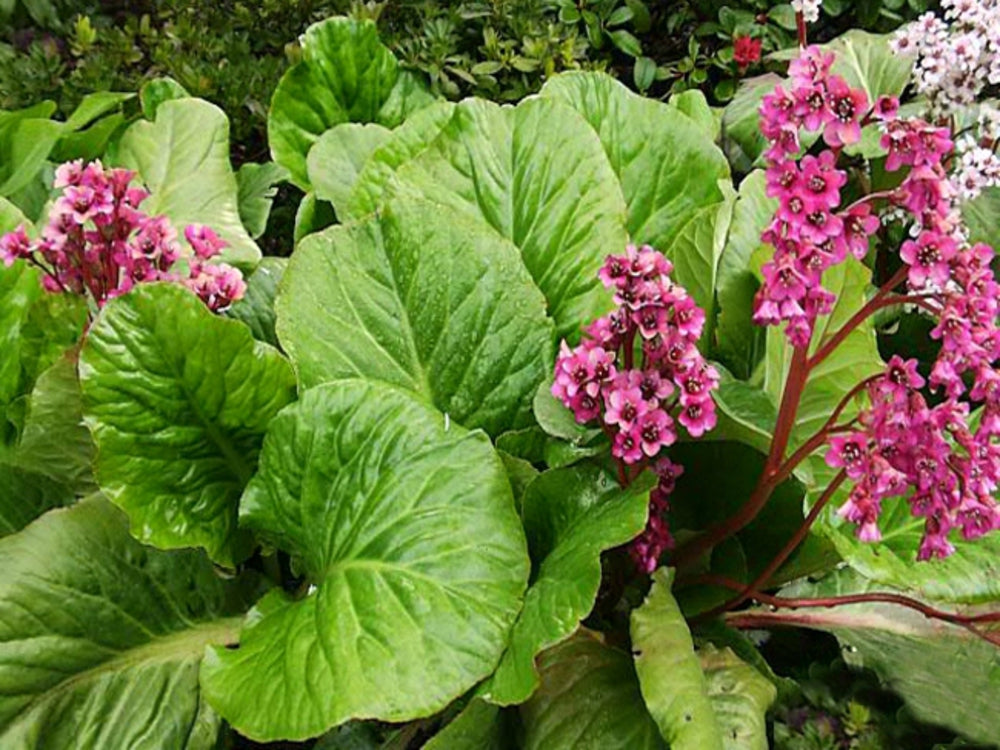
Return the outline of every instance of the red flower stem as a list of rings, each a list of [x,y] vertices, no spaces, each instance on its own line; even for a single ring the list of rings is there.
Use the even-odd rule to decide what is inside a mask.
[[[633,369],[634,363],[634,344],[636,332],[636,329],[634,325],[630,325],[628,332],[626,333],[624,345],[624,366],[627,371]]]
[[[1000,646],[1000,634],[981,631],[976,625],[1000,622],[1000,612],[992,612],[979,615],[962,615],[938,609],[905,595],[882,592],[877,592],[816,598],[796,598],[773,596],[755,590],[751,598],[776,609],[832,608],[852,604],[880,603],[893,604],[917,611],[929,619],[943,621],[963,628],[994,645]],[[815,618],[804,614],[798,617],[776,612],[746,611],[726,614],[726,623],[736,628],[745,629],[791,626],[817,626]],[[699,582],[735,589],[742,589],[742,584],[722,576],[700,576]]]
[[[843,470],[838,473],[815,503],[802,523],[782,549],[758,575],[753,581],[740,589],[738,595],[718,606],[698,615],[695,619],[699,620],[711,618],[735,608],[753,596],[774,574],[791,555],[808,534],[814,522],[847,477]]]
[[[625,466],[622,460],[616,458],[615,461],[618,481],[620,486],[623,488],[627,487],[630,482],[627,476]],[[600,427],[610,442],[613,444],[615,436],[613,428],[605,422],[602,414],[598,418],[600,423]]]
[[[770,595],[760,591],[753,591],[752,598],[763,604],[780,609],[821,608],[829,608],[851,604],[874,603],[885,603],[894,604],[916,610],[929,618],[938,619],[957,624],[962,623],[975,624],[1000,622],[1000,611],[991,612],[975,615],[963,615],[934,608],[916,599],[904,595],[885,592],[874,592],[826,597],[808,598],[798,598]],[[740,581],[721,575],[707,574],[689,579],[688,584],[694,583],[718,586],[735,590],[741,590],[745,587]],[[727,617],[728,622],[738,615],[754,613],[748,612],[740,612]]]
[[[863,196],[855,201],[846,208],[839,213],[841,214],[846,214],[858,206],[878,199],[890,198],[895,191],[893,190],[885,190],[871,193]]]
[[[783,461],[784,454],[804,387],[812,366],[803,363],[806,351],[802,349],[796,349],[790,369],[767,464],[752,494],[737,514],[711,527],[703,534],[678,549],[672,557],[671,564],[679,566],[696,558],[725,539],[739,531],[753,521],[766,504],[774,489],[790,476],[796,467],[810,455],[824,444],[830,434],[846,429],[849,425],[835,425],[837,421],[850,401],[870,383],[884,375],[880,373],[867,378],[856,385],[843,397],[822,427],[799,447],[788,459]],[[786,427],[779,431],[781,424]]]
[[[706,532],[678,549],[671,558],[671,564],[676,567],[699,557],[705,552],[736,533],[752,522],[766,504],[773,491],[791,471],[782,461],[793,428],[795,415],[808,375],[806,347],[797,347],[794,351],[777,420],[769,456],[757,485],[747,501],[735,515],[710,527]]]
[[[808,360],[808,369],[813,369],[827,357],[863,322],[876,311],[893,303],[887,303],[886,299],[893,289],[901,283],[906,277],[908,269],[903,267],[885,284],[878,291],[870,300],[851,317],[848,321],[825,342],[824,342]]]
[[[803,12],[796,12],[796,23],[799,47],[804,48],[808,45],[807,36],[807,28],[804,17]]]

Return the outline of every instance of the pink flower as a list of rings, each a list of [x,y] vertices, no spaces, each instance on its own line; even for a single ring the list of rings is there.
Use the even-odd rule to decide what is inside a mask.
[[[700,437],[706,432],[711,430],[716,425],[716,417],[714,403],[710,400],[699,402],[695,401],[682,408],[677,420],[684,426],[692,437]]]
[[[218,255],[228,244],[223,240],[209,227],[199,224],[192,224],[185,227],[184,234],[186,239],[193,249],[197,258],[208,259]]]
[[[885,121],[892,120],[897,117],[899,109],[899,98],[894,96],[884,95],[878,98],[875,105],[873,114],[877,119]]]
[[[951,238],[933,231],[925,231],[920,234],[916,241],[909,240],[903,243],[900,252],[901,258],[910,266],[908,274],[909,283],[916,288],[923,288],[929,281],[939,286],[945,285],[950,275],[949,261],[957,251],[955,243]]]
[[[846,435],[832,437],[829,442],[830,447],[826,457],[827,464],[836,468],[844,468],[849,478],[858,479],[864,475],[869,457],[867,436],[863,433],[855,432]]]
[[[617,376],[611,385],[609,390],[604,391],[605,409],[604,421],[610,425],[617,425],[623,429],[628,429],[642,416],[648,412],[649,408],[642,394],[641,385],[642,378],[639,372],[631,371]]]
[[[676,435],[673,430],[673,421],[667,413],[661,409],[654,409],[641,416],[637,423],[636,428],[639,438],[642,451],[649,458],[655,457],[659,453],[661,448],[673,444],[676,440]]]
[[[863,203],[851,208],[843,217],[844,235],[851,253],[859,260],[863,260],[869,250],[869,237],[879,229],[880,223],[878,217],[872,214],[871,206],[867,203]]]
[[[637,427],[634,426],[629,428],[621,430],[616,434],[612,445],[612,455],[617,458],[621,459],[625,464],[634,464],[640,461],[643,457],[642,440]]]
[[[5,266],[11,266],[15,260],[30,258],[32,251],[32,246],[29,238],[26,233],[23,223],[13,231],[0,237],[0,260],[2,260]]]
[[[835,147],[857,143],[861,137],[860,120],[869,106],[866,94],[861,89],[852,89],[840,76],[831,76],[828,81],[827,102],[833,117],[826,125],[823,134],[824,139],[828,145]]]

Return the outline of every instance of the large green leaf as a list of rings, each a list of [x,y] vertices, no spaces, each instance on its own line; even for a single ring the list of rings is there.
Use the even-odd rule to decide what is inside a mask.
[[[479,693],[489,701],[505,705],[523,703],[539,684],[534,662],[538,653],[570,636],[593,607],[601,581],[601,552],[630,541],[643,530],[647,517],[650,482],[638,482],[623,491],[614,478],[596,466],[586,465],[544,472],[530,484],[524,496],[522,514],[535,570],[520,614],[511,634],[510,644],[493,676]]]
[[[679,107],[636,95],[609,75],[594,73],[570,73],[555,77],[544,86],[542,94],[575,108],[597,133],[620,183],[628,208],[627,228],[634,242],[650,244],[670,257],[676,266],[675,279],[690,290],[698,303],[709,312],[714,306],[715,273],[729,221],[729,195],[720,182],[729,180],[729,168],[723,153],[714,143],[713,125],[685,114]]]
[[[969,231],[969,238],[971,242],[985,242],[995,248],[1000,247],[1000,223],[995,219],[1000,213],[1000,187],[992,187],[984,190],[979,197],[962,205],[962,217]]]
[[[334,16],[309,27],[301,39],[302,60],[284,74],[273,95],[268,122],[268,133],[273,159],[288,170],[294,183],[306,191],[311,187],[306,160],[310,149],[319,136],[336,125],[347,122],[376,123],[392,128],[400,124],[409,113],[431,103],[434,99],[408,74],[400,74],[395,56],[379,41],[375,23]]]
[[[864,90],[871,105],[881,95],[901,96],[909,81],[913,62],[913,56],[896,54],[890,48],[891,34],[874,34],[858,29],[853,29],[827,44],[826,48],[836,56],[833,72],[844,77],[850,86]]]
[[[392,131],[378,124],[343,123],[332,128],[322,135],[310,150],[307,161],[309,179],[314,188],[317,198],[332,202],[339,218],[347,217],[349,199],[357,179],[369,157],[392,136]]]
[[[545,301],[521,263],[517,248],[485,226],[460,215],[443,215],[437,206],[414,198],[390,202],[380,217],[372,217],[363,223],[333,228],[304,240],[293,256],[278,301],[278,335],[306,388],[326,381],[355,377],[388,382],[412,390],[466,427],[481,427],[492,435],[530,424],[532,396],[551,366],[552,325],[545,315]]]
[[[206,644],[233,642],[239,630],[239,618],[257,585],[221,581],[204,555],[188,551],[168,553],[144,547],[130,537],[124,515],[98,496],[68,509],[53,511],[18,534],[0,540],[0,688],[0,745],[7,750],[90,747],[105,750],[200,750],[214,747],[220,720],[202,699],[198,681],[199,666]]]
[[[99,448],[96,464],[98,482],[105,495],[129,515],[133,531],[142,541],[166,548],[204,546],[215,561],[231,566],[249,552],[249,537],[236,529],[238,497],[255,470],[257,456],[269,419],[295,396],[294,374],[277,350],[253,340],[249,330],[241,323],[214,316],[194,294],[175,284],[148,284],[108,303],[93,325],[82,350],[79,367],[84,398],[85,418]]]
[[[756,166],[759,158],[767,146],[767,140],[760,131],[759,122],[759,110],[763,97],[772,92],[778,83],[784,83],[784,79],[772,72],[765,75],[744,79],[740,84],[732,101],[725,107],[722,117],[722,143],[728,157],[734,168],[739,172],[748,173]]]
[[[0,460],[0,537],[20,531],[32,521],[49,509],[70,503],[74,498],[72,490],[42,474],[31,471],[13,463]]]
[[[718,649],[708,643],[698,651],[698,658],[706,679],[708,693],[720,730],[724,750],[769,750],[765,714],[777,696],[777,690],[770,680],[752,666],[743,661],[728,648]]]
[[[631,613],[631,633],[636,671],[644,700],[662,735],[672,750],[722,750],[723,746],[719,727],[708,692],[708,686],[700,664],[685,620],[671,592],[674,571],[661,567],[653,575],[653,583],[646,601]]]
[[[744,380],[750,377],[764,353],[765,330],[752,322],[754,296],[760,284],[751,266],[751,257],[762,244],[760,237],[762,232],[770,222],[777,207],[776,201],[765,194],[766,181],[763,171],[757,170],[746,176],[740,184],[729,233],[719,266],[717,289],[719,312],[715,349],[721,361],[739,378]]]
[[[123,164],[136,171],[152,194],[142,205],[147,213],[167,215],[180,233],[187,224],[199,223],[209,226],[230,245],[221,254],[222,261],[253,267],[262,254],[242,223],[239,208],[239,186],[229,161],[229,123],[224,111],[206,101],[189,98],[165,101],[157,108],[155,121],[140,120],[132,125],[121,138],[117,154]]]
[[[450,102],[437,102],[412,114],[402,125],[392,132],[390,138],[373,152],[365,162],[355,181],[342,218],[359,218],[375,211],[381,204],[386,186],[392,178],[397,168],[414,157],[429,146],[453,116],[455,105]]]
[[[1000,540],[995,533],[974,541],[955,540],[956,551],[946,559],[916,562],[924,527],[923,519],[913,516],[907,503],[900,497],[883,502],[879,523],[883,539],[874,543],[866,543],[855,538],[856,527],[831,514],[821,519],[820,529],[831,539],[840,554],[853,568],[874,581],[914,591],[924,597],[947,601],[974,603],[987,603],[1000,600]]]
[[[0,196],[11,197],[27,186],[40,174],[50,153],[67,129],[66,124],[48,119],[53,109],[43,104],[12,112],[0,112]]]
[[[476,99],[459,103],[452,118],[429,148],[397,170],[398,190],[423,196],[440,206],[437,211],[465,214],[514,243],[521,251],[524,263],[546,298],[559,335],[576,335],[580,327],[610,308],[611,298],[595,275],[608,252],[621,252],[626,243],[625,206],[617,179],[594,131],[573,109],[550,98],[532,98],[512,109]]]
[[[83,422],[81,389],[77,373],[77,355],[73,352],[63,356],[40,375],[28,400],[23,431],[15,454],[18,465],[43,474],[83,494],[95,488],[92,464],[95,452],[92,437]]]
[[[850,664],[875,670],[886,685],[901,696],[914,716],[923,722],[944,725],[976,742],[991,746],[1000,737],[996,706],[1000,698],[1000,648],[958,626],[927,618],[919,612],[894,604],[866,603],[830,607],[752,612],[762,625],[805,627],[832,632],[842,644],[844,658]],[[848,570],[841,570],[814,584],[806,582],[792,586],[781,593],[794,597],[825,597],[884,590]]]
[[[434,714],[491,672],[500,657],[526,585],[529,569],[525,542],[503,466],[484,433],[446,424],[441,414],[400,389],[359,381],[342,381],[307,390],[301,400],[275,417],[265,440],[260,469],[241,502],[241,521],[274,545],[293,554],[312,585],[306,598],[291,600],[279,593],[266,596],[249,617],[236,650],[216,649],[209,653],[201,675],[211,704],[242,733],[254,739],[304,739],[355,717],[399,722]]]
[[[541,686],[520,709],[525,728],[524,750],[666,750],[666,746],[643,702],[632,661],[626,653],[604,645],[591,635],[582,633],[543,653],[539,659]]]

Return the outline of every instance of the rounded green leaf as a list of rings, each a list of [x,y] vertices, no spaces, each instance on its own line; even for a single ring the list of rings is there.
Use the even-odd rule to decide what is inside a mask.
[[[143,204],[143,210],[152,215],[166,214],[180,234],[188,224],[198,223],[210,226],[228,245],[219,257],[227,262],[251,266],[261,258],[261,252],[242,223],[239,210],[239,186],[229,160],[229,123],[224,111],[201,99],[188,98],[164,101],[157,107],[155,121],[140,120],[132,125],[123,135],[118,148],[118,158],[126,166],[135,170],[152,195]]]
[[[538,658],[542,685],[520,709],[525,729],[524,750],[666,750],[666,746],[643,702],[632,661],[626,653],[604,645],[591,635],[582,633],[545,652]]]
[[[166,548],[204,546],[215,561],[230,566],[249,553],[249,537],[236,529],[238,499],[256,467],[256,458],[270,417],[295,397],[294,375],[286,360],[272,347],[254,341],[245,325],[213,315],[194,294],[175,284],[148,284],[108,303],[91,328],[79,362],[85,418],[99,448],[96,463],[98,483],[105,495],[129,515],[135,535],[145,542]]]
[[[357,381],[345,381],[313,388],[275,418],[264,442],[260,471],[248,487],[241,505],[241,521],[274,545],[293,554],[312,584],[305,598],[291,601],[278,592],[267,596],[249,617],[237,650],[214,649],[207,656],[201,680],[212,705],[243,734],[258,740],[305,739],[355,717],[400,722],[434,714],[490,673],[497,664],[529,575],[525,543],[503,466],[484,434],[446,423],[442,414],[396,388]]]
[[[545,315],[545,302],[521,262],[517,248],[487,228],[462,216],[444,215],[437,206],[415,199],[392,201],[381,215],[359,224],[335,227],[305,239],[292,257],[278,300],[278,338],[296,366],[303,387],[350,377],[384,381],[414,391],[461,425],[483,428],[492,435],[531,424],[531,399],[551,365],[552,324]]]
[[[77,342],[83,331],[87,315],[85,302],[77,296],[45,294],[40,283],[40,272],[20,261],[9,267],[0,266],[0,392],[0,445],[13,442],[23,426],[23,412],[27,398],[40,374],[63,355],[68,348]]]
[[[454,719],[423,746],[423,750],[507,750],[515,745],[516,741],[505,719],[505,713],[497,706],[474,698],[468,704]]]
[[[901,96],[909,81],[913,64],[913,56],[895,54],[890,47],[891,34],[874,34],[858,29],[852,29],[826,45],[826,49],[834,53],[836,57],[833,72],[844,77],[850,86],[863,89],[871,105],[878,97],[884,95]]]
[[[646,704],[660,731],[672,750],[722,750],[723,746],[720,732],[709,696],[707,683],[693,646],[693,642],[685,620],[671,592],[673,573],[664,567],[653,573],[653,584],[645,603],[631,613],[631,632],[636,671]]]
[[[89,747],[104,750],[207,750],[214,747],[220,720],[203,700],[198,683],[199,665],[207,643],[225,644],[234,641],[246,600],[258,590],[256,583],[223,582],[203,554],[192,552],[163,552],[141,546],[129,535],[124,515],[98,496],[64,510],[52,511],[21,532],[0,541],[0,692],[0,746],[7,750]]]
[[[491,702],[505,705],[521,703],[528,699],[539,683],[534,661],[538,653],[570,636],[593,607],[602,578],[601,553],[629,541],[642,532],[647,519],[650,482],[640,481],[623,490],[614,478],[596,466],[585,465],[545,472],[531,483],[525,493],[522,512],[531,555],[536,567],[522,610],[512,631],[510,643],[495,673],[480,690],[480,695]]]
[[[398,167],[415,156],[429,146],[453,116],[455,105],[450,102],[437,102],[414,113],[398,128],[391,132],[390,138],[373,152],[364,164],[355,182],[344,212],[346,218],[359,218],[374,212],[381,204],[386,187]]]
[[[545,296],[560,336],[577,336],[580,327],[611,308],[611,299],[596,274],[608,252],[620,252],[626,245],[625,206],[618,181],[594,131],[574,109],[551,99],[531,98],[511,109],[481,100],[467,100],[457,105],[452,118],[429,147],[398,169],[394,189],[402,193],[418,195],[440,205],[439,211],[467,216],[517,245],[533,279]]]
[[[308,153],[316,139],[333,126],[346,122],[377,123],[392,128],[400,124],[408,113],[432,102],[433,98],[409,76],[400,76],[396,59],[380,41],[374,23],[342,17],[333,17],[309,27],[301,39],[302,60],[287,71],[280,81],[272,98],[268,122],[268,135],[273,159],[289,171],[292,181],[304,190],[311,188],[306,162]]]
[[[715,275],[728,223],[729,197],[718,181],[729,181],[729,168],[723,153],[714,143],[714,122],[711,118],[693,117],[678,103],[673,106],[636,95],[610,76],[596,73],[571,73],[554,77],[542,90],[542,96],[565,103],[581,114],[598,135],[618,180],[628,208],[627,228],[634,242],[650,244],[671,258],[675,265],[675,276],[708,312],[713,307]]]
[[[380,125],[370,124],[343,123],[328,130],[319,138],[309,152],[307,160],[309,178],[317,197],[332,203],[339,218],[347,216],[347,205],[354,185],[368,158],[391,137],[392,131]]]

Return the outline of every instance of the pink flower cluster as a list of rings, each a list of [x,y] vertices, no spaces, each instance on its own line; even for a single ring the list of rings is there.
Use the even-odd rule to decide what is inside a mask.
[[[714,427],[717,418],[711,394],[719,385],[719,373],[703,359],[696,345],[704,329],[705,315],[686,291],[671,281],[672,264],[648,245],[640,248],[630,245],[623,256],[608,256],[598,275],[606,286],[613,290],[617,309],[586,327],[582,343],[572,351],[564,341],[556,365],[552,394],[573,411],[578,423],[598,421],[611,442],[611,452],[621,466],[652,464],[661,481],[651,494],[649,522],[645,531],[633,544],[631,554],[639,569],[651,573],[663,552],[674,543],[666,525],[667,499],[682,468],[657,455],[677,440],[676,419],[692,437],[698,437]]]
[[[842,77],[830,73],[834,58],[814,46],[806,48],[789,67],[791,91],[778,84],[774,92],[764,98],[761,108],[761,131],[771,143],[765,155],[769,165],[766,174],[768,195],[779,199],[779,209],[761,239],[775,248],[774,258],[762,267],[764,281],[755,301],[754,322],[773,325],[787,322],[786,334],[794,346],[807,346],[817,317],[830,311],[835,297],[820,285],[824,271],[846,259],[848,252],[861,259],[868,251],[868,236],[877,230],[879,222],[868,204],[863,202],[838,211],[847,174],[835,165],[841,147],[859,141],[862,123],[870,107],[865,92],[851,88]],[[799,159],[802,131],[820,131],[828,149]],[[884,116],[895,115],[896,103],[885,99],[876,110]]]
[[[8,267],[21,258],[44,272],[42,282],[47,291],[85,295],[99,308],[109,299],[125,293],[138,283],[154,281],[169,281],[183,284],[199,295],[212,310],[222,310],[244,295],[245,284],[239,271],[224,263],[207,263],[227,245],[209,227],[189,224],[184,233],[192,252],[184,253],[175,230],[165,216],[150,217],[139,209],[149,193],[132,184],[136,173],[123,169],[105,169],[98,160],[85,165],[80,160],[61,165],[56,172],[55,187],[63,192],[51,209],[48,223],[37,240],[31,240],[23,226],[0,238],[0,258]]]
[[[866,97],[829,72],[834,58],[811,46],[790,66],[791,92],[778,87],[761,105],[761,130],[769,140],[768,194],[779,199],[779,209],[761,238],[775,247],[774,259],[763,267],[764,282],[756,300],[755,321],[766,324],[788,323],[787,335],[794,346],[808,346],[816,316],[830,311],[834,297],[821,286],[822,272],[852,255],[861,260],[868,251],[868,238],[881,224],[870,204],[883,199],[911,223],[911,237],[900,248],[909,294],[898,298],[932,314],[938,323],[930,335],[942,343],[939,354],[926,380],[917,370],[916,362],[893,357],[884,374],[866,384],[869,404],[849,426],[850,432],[830,438],[827,463],[843,470],[854,485],[839,514],[858,525],[858,537],[869,542],[880,538],[878,521],[883,499],[906,494],[912,513],[925,520],[919,559],[948,556],[954,549],[947,536],[956,529],[968,540],[1000,528],[1000,511],[992,497],[1000,481],[1000,372],[992,366],[1000,356],[1000,330],[997,326],[1000,290],[990,266],[994,253],[987,245],[967,246],[956,202],[957,191],[944,166],[954,146],[948,130],[919,119],[898,118],[898,100],[882,97],[869,111]],[[858,140],[861,126],[871,119],[881,121],[887,171],[907,170],[898,188],[865,196],[844,209],[839,209],[846,173],[836,167],[841,147]],[[801,130],[820,131],[828,149],[799,159]],[[921,391],[925,386],[941,392],[940,402],[931,407]],[[975,421],[970,405],[982,404]]]
[[[1000,447],[995,440],[1000,433],[1000,374],[990,368],[980,374],[969,396],[987,399],[978,425],[970,427],[970,412],[968,403],[951,398],[931,408],[919,390],[926,382],[917,371],[916,361],[892,357],[885,373],[866,387],[871,405],[860,413],[856,430],[831,438],[826,461],[832,466],[842,468],[854,483],[847,501],[839,510],[840,516],[858,525],[858,537],[864,541],[878,541],[881,537],[878,522],[882,500],[913,490],[907,499],[913,514],[924,519],[924,531],[918,554],[919,560],[949,556],[955,550],[948,537],[953,530],[960,530],[963,539],[972,540],[1000,528],[1000,511],[993,496],[1000,482]]]
[[[683,467],[664,457],[656,461],[653,468],[658,477],[658,484],[651,492],[649,498],[649,514],[646,528],[641,535],[632,541],[629,548],[629,554],[637,570],[647,574],[652,573],[658,566],[659,560],[664,553],[674,547],[675,541],[669,530],[667,515],[670,507],[669,498],[675,488],[675,480],[683,474]]]
[[[590,324],[581,344],[571,351],[564,341],[556,365],[552,393],[573,411],[577,422],[586,423],[599,419],[612,441],[612,454],[627,465],[652,460],[662,449],[676,442],[677,436],[672,410],[679,405],[677,419],[694,438],[715,426],[715,406],[710,393],[718,386],[719,374],[704,359],[695,345],[704,328],[705,315],[684,289],[670,281],[671,265],[660,253],[647,246],[638,249],[630,245],[623,256],[609,256],[598,275],[607,287],[612,288],[618,309]],[[635,366],[637,350],[641,361]]]

